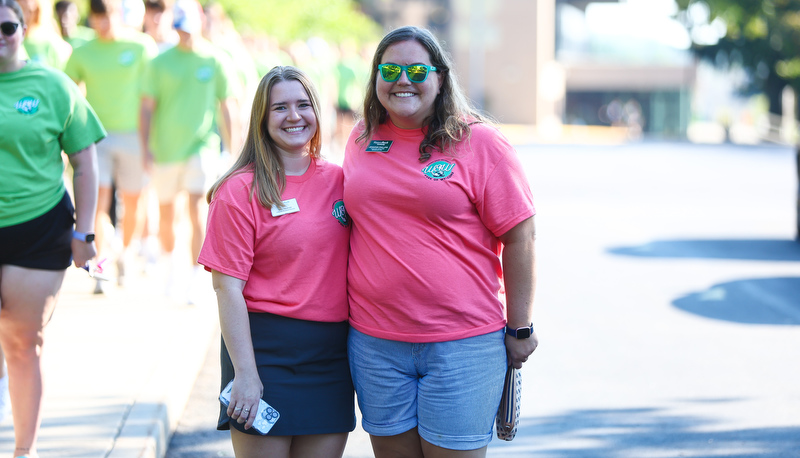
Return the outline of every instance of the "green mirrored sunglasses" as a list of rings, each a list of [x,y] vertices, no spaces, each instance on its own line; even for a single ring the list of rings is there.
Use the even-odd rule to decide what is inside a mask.
[[[387,82],[394,82],[399,79],[403,71],[405,71],[408,78],[411,82],[417,83],[421,83],[425,81],[431,71],[437,71],[437,67],[420,64],[416,64],[404,66],[393,64],[380,64],[378,69],[383,80]]]

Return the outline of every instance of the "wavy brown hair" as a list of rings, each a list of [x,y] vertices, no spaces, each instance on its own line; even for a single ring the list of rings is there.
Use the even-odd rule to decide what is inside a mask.
[[[426,162],[430,157],[432,151],[438,150],[446,154],[451,153],[458,143],[469,138],[471,132],[469,124],[488,121],[487,117],[478,112],[467,99],[459,85],[452,69],[452,59],[431,32],[426,29],[412,26],[407,26],[390,31],[377,46],[373,60],[363,108],[363,120],[365,129],[355,141],[362,143],[373,136],[381,124],[387,121],[388,113],[378,99],[376,88],[378,69],[387,48],[396,43],[413,40],[422,45],[428,52],[432,65],[436,67],[442,82],[440,91],[434,101],[433,113],[422,122],[428,129],[419,148],[420,155],[419,162]]]
[[[209,204],[216,191],[227,179],[236,174],[250,171],[254,172],[250,200],[256,195],[261,205],[268,209],[275,205],[282,207],[281,195],[286,185],[286,177],[282,159],[277,147],[268,132],[268,121],[271,103],[271,90],[277,83],[287,81],[297,81],[303,86],[312,105],[317,122],[317,129],[308,145],[309,155],[314,159],[321,158],[320,109],[319,96],[311,81],[305,73],[292,66],[276,66],[265,75],[260,82],[256,91],[252,106],[248,133],[240,155],[234,164],[209,190],[206,197]]]

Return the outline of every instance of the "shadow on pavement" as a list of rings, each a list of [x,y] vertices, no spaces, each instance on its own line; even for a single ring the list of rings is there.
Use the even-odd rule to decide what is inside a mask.
[[[800,261],[800,243],[793,240],[777,239],[731,239],[727,240],[659,240],[637,246],[609,248],[608,252],[612,254],[641,257],[686,258],[727,259],[776,261]]]
[[[577,410],[564,414],[533,419],[523,418],[514,442],[505,443],[494,439],[490,445],[490,456],[530,456],[556,458],[589,457],[595,458],[632,456],[753,457],[782,457],[797,456],[800,449],[800,426],[744,429],[722,429],[714,420],[696,416],[681,416],[669,415],[663,409],[647,408],[631,409]],[[721,400],[728,403],[737,400]]]
[[[716,284],[704,291],[692,293],[673,301],[673,305],[679,309],[698,315],[709,318],[749,324],[792,325],[800,325],[800,277],[784,277],[740,280]]]

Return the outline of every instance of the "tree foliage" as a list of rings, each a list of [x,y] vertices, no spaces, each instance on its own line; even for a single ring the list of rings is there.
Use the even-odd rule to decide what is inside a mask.
[[[780,112],[780,93],[787,83],[800,95],[800,0],[676,0],[681,11],[680,16],[695,40],[693,50],[699,57],[714,61],[718,66],[741,65],[752,76],[750,89],[763,91],[769,98],[771,111]],[[716,44],[704,44],[698,38],[710,22],[723,27],[721,37]]]
[[[352,0],[216,0],[224,8],[239,30],[265,33],[276,38],[282,42],[288,42],[298,39],[305,39],[316,36],[335,41],[351,38],[361,42],[373,41],[380,38],[382,29],[376,22],[362,12]]]

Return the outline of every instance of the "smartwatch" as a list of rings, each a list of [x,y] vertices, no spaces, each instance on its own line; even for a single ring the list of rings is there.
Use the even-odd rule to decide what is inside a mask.
[[[79,240],[86,243],[90,243],[94,241],[95,237],[95,234],[91,232],[87,233],[77,232],[79,231],[73,231],[73,238],[77,240]]]
[[[532,323],[528,326],[516,328],[512,328],[506,325],[505,332],[506,334],[519,339],[525,339],[530,338],[533,332],[533,325]]]

